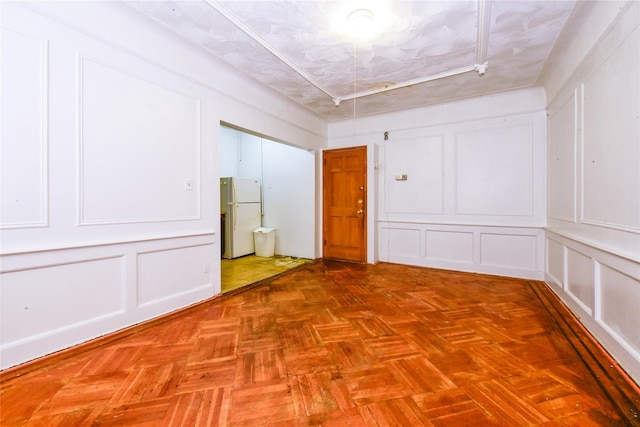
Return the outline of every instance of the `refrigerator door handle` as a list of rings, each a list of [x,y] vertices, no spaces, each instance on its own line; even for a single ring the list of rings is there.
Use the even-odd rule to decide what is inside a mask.
[[[237,227],[237,194],[236,181],[232,179],[232,193],[233,191],[231,204],[233,205],[232,210],[233,208],[233,230],[236,231]]]
[[[237,215],[238,217],[237,210],[238,205],[235,201],[233,204],[232,202],[233,216],[233,230],[236,231],[237,227]]]

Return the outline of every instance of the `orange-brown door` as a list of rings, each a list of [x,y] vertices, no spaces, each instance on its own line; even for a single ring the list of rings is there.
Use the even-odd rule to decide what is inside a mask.
[[[341,149],[323,151],[323,257],[327,258],[361,262],[366,262],[366,193],[366,146]]]

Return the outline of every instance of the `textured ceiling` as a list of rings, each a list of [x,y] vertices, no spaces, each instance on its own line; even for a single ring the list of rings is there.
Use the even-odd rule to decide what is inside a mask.
[[[355,101],[349,98],[356,96],[355,113],[358,117],[420,106],[534,85],[574,5],[574,1],[502,1],[453,1],[360,1],[356,0],[324,1],[299,0],[263,1],[230,0],[178,1],[133,1],[129,4],[246,74],[330,121],[353,118]],[[352,10],[368,7],[387,21],[378,34],[370,40],[357,40],[336,29],[333,23],[336,17],[344,19]],[[489,64],[483,76],[472,70],[481,60]],[[377,3],[386,3],[388,8],[383,12],[376,10]],[[363,96],[366,92],[384,90],[384,92]],[[339,106],[335,106],[334,98],[342,99]],[[486,30],[486,37],[479,33],[478,28]]]

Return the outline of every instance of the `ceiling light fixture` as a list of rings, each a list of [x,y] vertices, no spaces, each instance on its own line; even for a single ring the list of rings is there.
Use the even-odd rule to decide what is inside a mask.
[[[335,2],[336,6],[331,15],[331,24],[334,30],[338,33],[344,34],[353,39],[366,41],[379,35],[391,24],[393,16],[391,9],[391,0],[344,0],[339,2]]]
[[[376,33],[375,13],[369,9],[361,8],[353,11],[347,16],[348,32],[353,36],[359,38],[368,38]]]

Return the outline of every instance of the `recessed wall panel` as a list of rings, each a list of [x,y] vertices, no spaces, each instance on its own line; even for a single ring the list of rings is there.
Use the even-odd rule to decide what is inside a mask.
[[[456,134],[455,165],[455,210],[457,214],[516,216],[532,216],[532,195],[533,189],[532,166],[532,135],[531,126],[515,126],[517,127],[490,129]]]
[[[637,354],[640,356],[640,281],[603,265],[601,268],[601,274],[600,315],[598,320],[617,335],[620,339],[626,342],[632,346]]]
[[[563,245],[551,239],[547,239],[547,273],[555,279],[556,283],[562,286],[564,283],[564,250]]]
[[[640,127],[637,120],[640,115],[640,57],[638,53],[638,41],[640,29],[636,28],[633,34],[624,41],[583,83],[584,121],[583,171],[584,177],[583,222],[597,224],[602,226],[628,228],[640,231],[640,137]]]
[[[487,234],[483,233],[480,237],[480,252],[481,264],[485,265],[524,269],[531,270],[536,270],[536,236],[519,235]]]
[[[19,271],[2,274],[1,280],[2,292],[1,331],[2,343],[8,343],[12,341],[47,333],[63,327],[68,328],[107,315],[123,311],[123,258],[117,257]]]
[[[199,133],[200,109],[198,100],[86,58],[80,57],[79,80],[80,100],[79,130],[80,168],[80,224],[195,219],[199,214]]]
[[[143,305],[193,290],[209,283],[209,275],[203,272],[203,263],[208,262],[214,249],[214,245],[201,245],[190,247],[138,254],[137,261],[138,271],[137,275],[138,291],[137,289],[138,305]]]
[[[388,248],[387,252],[390,256],[411,257],[418,258],[420,255],[420,229],[387,228],[385,233],[383,233],[383,240],[380,242],[382,246]]]
[[[594,305],[595,286],[593,260],[589,257],[571,249],[567,249],[567,280],[566,289],[569,294],[580,303],[589,314],[592,314]]]
[[[566,100],[562,105],[549,119],[548,188],[548,204],[549,215],[554,218],[575,222],[576,184],[576,135],[577,131],[576,110],[576,98],[575,94]]]
[[[426,231],[426,259],[450,261],[455,262],[473,263],[473,233],[441,231]]]
[[[4,228],[46,225],[47,219],[47,80],[48,73],[46,41],[35,38],[3,28],[1,34],[2,45],[1,54],[1,70],[2,80],[0,101],[1,111],[0,141],[1,145],[0,168],[0,181],[2,185],[0,204],[0,225]]]
[[[387,189],[387,201],[386,208],[388,212],[399,213],[434,214],[441,214],[443,210],[443,136],[434,136],[414,140],[396,141],[390,141],[385,145],[386,165],[385,169]],[[395,178],[399,175],[406,175],[406,180],[399,180]]]

